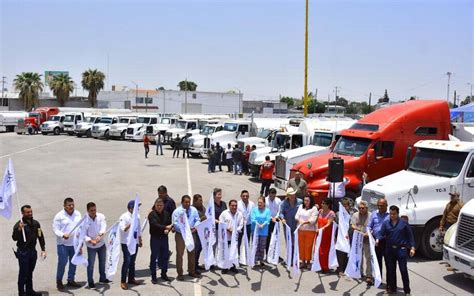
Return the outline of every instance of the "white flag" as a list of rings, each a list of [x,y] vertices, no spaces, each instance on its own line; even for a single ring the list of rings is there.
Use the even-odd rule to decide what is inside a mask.
[[[13,203],[12,200],[12,196],[17,192],[17,188],[15,175],[11,159],[9,159],[7,166],[5,170],[2,182],[2,186],[0,189],[0,215],[4,216],[6,219],[10,219],[11,217]]]
[[[300,269],[299,250],[299,245],[298,240],[299,242],[298,232],[301,225],[299,225],[294,232],[294,246],[293,259],[293,263],[292,267],[291,274],[293,278],[297,276],[301,273]]]
[[[229,268],[235,265],[237,266],[239,262],[238,247],[238,237],[239,235],[237,230],[238,224],[238,214],[237,212],[234,216],[233,221],[233,227],[231,237],[231,242],[229,250],[229,254],[228,263],[227,262],[228,268]]]
[[[120,250],[121,245],[120,240],[119,224],[117,221],[110,229],[108,235],[107,240],[105,244],[107,249],[106,266],[106,275],[107,279],[112,280],[114,275],[115,275],[119,260]]]
[[[376,255],[375,248],[375,241],[370,231],[368,231],[369,239],[370,254],[370,258],[372,266],[372,275],[374,279],[374,284],[377,289],[380,285],[382,280],[381,277],[379,266]]]
[[[292,239],[292,234],[291,229],[286,223],[285,225],[285,229],[286,247],[286,265],[288,270],[291,267],[292,257],[293,256],[292,251],[293,246]]]
[[[207,219],[212,219],[212,220],[214,223],[212,228],[211,239],[211,244],[213,247],[217,240],[215,222],[215,214],[214,201],[213,194],[211,194],[211,195],[208,202],[208,206],[205,214]]]
[[[321,270],[322,269],[320,264],[319,253],[321,243],[322,239],[323,230],[321,229],[319,229],[319,231],[316,236],[313,252],[313,261],[311,269],[311,271],[317,272]]]
[[[222,222],[218,224],[218,234],[219,236],[217,250],[217,266],[220,268],[225,269],[229,267],[227,267],[227,263],[229,256],[229,252],[227,234],[227,224]]]
[[[334,269],[338,267],[339,266],[338,263],[335,245],[335,239],[336,231],[338,227],[336,223],[334,222],[333,221],[332,226],[331,243],[329,252],[328,261],[328,266],[330,269]]]
[[[243,229],[243,233],[241,245],[240,254],[239,263],[245,265],[250,266],[250,257],[251,257],[249,253],[249,244],[247,232],[247,227],[244,223]]]
[[[339,228],[337,236],[336,249],[345,253],[349,254],[351,248],[350,245],[350,239],[348,234],[351,216],[350,218],[350,215],[342,205],[343,204],[339,203],[339,209],[338,216],[339,224]]]
[[[71,263],[75,265],[82,265],[87,266],[88,262],[84,255],[85,252],[82,249],[84,242],[86,234],[86,225],[88,221],[88,215],[85,215],[80,221],[74,233],[73,234],[73,242],[75,253],[72,259],[71,258]]]
[[[256,223],[254,230],[254,232],[252,238],[252,247],[250,253],[249,262],[248,266],[252,267],[255,265],[255,261],[256,253],[258,245],[258,227]]]
[[[186,211],[186,209],[182,208],[182,210],[178,212],[178,215],[176,223],[179,229],[185,245],[187,250],[190,252],[194,250],[194,241],[192,233],[187,216]],[[190,207],[188,210],[191,211]]]
[[[140,228],[139,213],[139,198],[137,193],[134,203],[134,206],[132,214],[130,227],[127,236],[126,244],[130,255],[134,255],[136,252],[136,250],[138,242],[138,237]]]
[[[211,244],[211,240],[213,229],[215,226],[215,222],[212,218],[208,218],[195,227],[196,228],[201,244],[204,258],[205,270],[209,270],[210,266],[216,264],[213,249],[213,245]]]
[[[276,265],[279,263],[280,249],[280,227],[279,223],[275,223],[275,225],[272,233],[271,236],[268,253],[267,260],[270,263]]]
[[[360,232],[355,230],[353,234],[352,244],[347,265],[345,272],[346,275],[352,278],[359,279],[361,276],[362,254],[363,240],[364,234]]]

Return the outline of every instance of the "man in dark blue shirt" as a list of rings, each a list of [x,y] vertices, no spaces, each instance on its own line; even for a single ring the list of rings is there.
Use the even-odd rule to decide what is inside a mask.
[[[399,208],[396,206],[390,206],[390,219],[383,222],[380,230],[376,235],[376,245],[379,245],[381,239],[385,238],[386,242],[386,254],[385,252],[387,269],[387,293],[395,293],[397,289],[396,268],[397,260],[399,267],[402,278],[405,295],[410,294],[409,279],[407,265],[408,249],[410,257],[413,257],[415,253],[415,243],[413,234],[411,228],[408,223],[399,218]]]

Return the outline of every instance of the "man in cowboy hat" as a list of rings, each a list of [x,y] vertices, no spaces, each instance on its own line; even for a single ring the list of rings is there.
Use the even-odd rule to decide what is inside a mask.
[[[296,198],[296,190],[290,187],[286,190],[286,199],[281,203],[280,208],[279,218],[282,223],[288,225],[290,228],[293,234],[297,227],[297,222],[295,217],[297,211],[299,207],[303,202],[300,198]],[[291,237],[292,241],[294,242],[294,238],[292,234]],[[296,244],[292,243],[293,247]],[[284,227],[284,228],[286,232],[286,227]]]

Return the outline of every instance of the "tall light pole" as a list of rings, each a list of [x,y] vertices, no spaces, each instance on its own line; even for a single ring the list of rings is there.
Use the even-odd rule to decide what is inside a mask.
[[[131,81],[135,86],[135,91],[136,97],[134,98],[136,98],[135,102],[135,106],[137,107],[138,91],[138,84],[133,81]]]
[[[449,104],[449,100],[450,84],[450,78],[453,73],[451,72],[447,72],[446,75],[448,76],[447,85],[447,100]]]
[[[309,0],[306,0],[305,22],[305,51],[304,72],[304,102],[303,100],[304,106],[304,117],[306,117],[308,113],[308,94],[307,87],[308,89],[307,83],[307,79],[308,73],[307,75],[308,69],[308,16],[309,4]]]
[[[236,87],[233,87],[238,91],[239,97],[239,107],[238,111],[239,109],[238,113],[240,114],[242,111],[242,93],[240,89]]]
[[[4,86],[6,82],[6,77],[4,76],[2,76],[2,86],[1,95],[2,93],[1,97],[2,95],[1,105],[0,107],[3,107],[4,103],[4,90],[5,90]],[[471,87],[471,93],[472,91],[472,85]]]
[[[472,95],[473,88],[473,84],[469,82],[466,84],[470,86],[470,101],[474,100],[473,99],[473,93]],[[3,89],[2,92],[3,94]],[[3,95],[2,96],[3,98]]]

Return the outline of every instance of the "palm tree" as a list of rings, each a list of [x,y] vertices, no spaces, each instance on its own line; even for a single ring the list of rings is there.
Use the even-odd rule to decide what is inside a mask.
[[[23,105],[26,110],[30,110],[34,107],[38,105],[40,91],[41,93],[43,89],[43,84],[41,80],[41,74],[30,72],[23,72],[20,74],[18,74],[14,80],[14,85],[15,89],[19,91],[19,98]]]
[[[60,106],[64,106],[66,101],[69,99],[70,93],[72,93],[74,89],[74,83],[73,81],[68,74],[60,74],[55,76],[54,76],[50,82],[50,88],[53,92],[53,94],[57,97]]]
[[[82,73],[82,87],[89,91],[88,99],[92,107],[96,107],[97,103],[97,97],[100,90],[104,88],[104,84],[105,76],[102,72],[96,69],[89,69]]]

